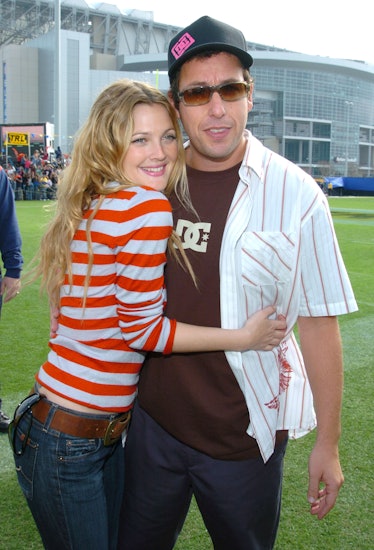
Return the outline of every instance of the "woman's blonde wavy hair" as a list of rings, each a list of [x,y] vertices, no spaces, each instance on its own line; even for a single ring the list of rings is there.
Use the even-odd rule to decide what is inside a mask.
[[[89,247],[89,267],[85,285],[87,291],[93,259],[90,235],[90,225],[105,195],[136,184],[127,178],[124,171],[124,158],[130,145],[134,125],[133,116],[134,106],[141,104],[152,105],[156,104],[161,105],[167,110],[176,133],[178,145],[178,157],[164,192],[168,197],[173,191],[183,205],[193,210],[188,191],[182,135],[175,111],[165,94],[145,83],[122,79],[107,86],[99,95],[93,105],[87,120],[80,129],[75,139],[70,166],[62,171],[59,179],[55,214],[42,238],[37,256],[33,279],[41,276],[41,287],[47,294],[52,306],[58,304],[60,288],[67,272],[70,282],[72,278],[72,261],[70,244],[84,214],[90,207],[93,200],[99,198],[98,203],[88,221],[87,228],[87,239]],[[180,264],[182,256],[184,266],[190,273],[196,283],[194,275],[177,234],[173,231],[169,244],[169,250]],[[112,182],[119,184],[115,187],[107,185]]]

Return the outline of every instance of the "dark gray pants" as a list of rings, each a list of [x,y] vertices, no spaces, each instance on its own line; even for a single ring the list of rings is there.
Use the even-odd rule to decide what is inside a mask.
[[[239,461],[217,460],[186,446],[168,434],[137,405],[134,411],[126,445],[125,489],[120,521],[119,550],[172,550],[185,519],[193,493],[216,550],[270,550],[274,546],[280,513],[283,461],[287,440],[280,444],[271,458],[265,465],[261,458]]]

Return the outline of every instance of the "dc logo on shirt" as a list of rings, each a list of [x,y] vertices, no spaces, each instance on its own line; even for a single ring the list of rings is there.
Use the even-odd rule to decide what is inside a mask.
[[[176,231],[181,238],[183,245],[183,249],[190,249],[195,251],[204,253],[207,249],[208,240],[211,227],[211,223],[200,222],[196,223],[191,222],[187,220],[179,219],[176,227]]]

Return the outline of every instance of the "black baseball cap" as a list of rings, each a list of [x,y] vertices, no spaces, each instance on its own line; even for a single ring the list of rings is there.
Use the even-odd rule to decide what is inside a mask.
[[[253,59],[247,51],[247,44],[243,34],[241,31],[227,24],[214,19],[208,16],[203,16],[191,24],[180,31],[170,42],[168,52],[168,72],[170,79],[183,63],[197,54],[205,50],[213,50],[229,52],[237,56],[241,61],[245,68],[249,68],[253,63]]]

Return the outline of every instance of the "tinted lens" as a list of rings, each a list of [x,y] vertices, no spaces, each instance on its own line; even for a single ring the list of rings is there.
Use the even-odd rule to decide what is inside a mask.
[[[32,407],[36,403],[42,398],[39,394],[32,394],[26,398],[20,403],[15,411],[13,419],[9,427],[9,432],[8,432],[10,444],[14,453],[18,455],[22,455],[26,447],[29,434],[31,427],[32,419],[31,415],[26,431],[25,436],[21,443],[20,448],[17,448],[16,439],[17,427],[19,423],[23,417]]]
[[[17,427],[19,422],[12,421],[9,427],[9,431],[8,433],[9,437],[9,441],[14,454],[18,455],[22,455],[25,450],[29,436],[30,431],[32,422],[32,418],[30,414],[30,418],[28,421],[27,427],[23,435],[24,435],[23,439],[19,438],[17,439]]]
[[[247,92],[247,84],[244,82],[237,83],[232,83],[221,86],[218,91],[222,99],[226,101],[234,101],[239,99],[245,96]]]
[[[246,95],[249,88],[248,84],[245,82],[236,82],[215,86],[204,86],[188,89],[180,93],[179,95],[185,105],[192,106],[196,106],[205,104],[209,102],[214,92],[218,92],[221,98],[226,101],[235,101],[242,98]]]
[[[14,419],[13,419],[15,423],[18,423],[19,421],[25,413],[26,412],[36,403],[40,400],[41,396],[38,394],[32,394],[25,398],[18,406],[15,411],[14,415]]]
[[[27,426],[23,434],[23,439],[19,438],[17,439],[17,427],[20,421],[23,417],[27,411],[24,411],[23,415],[19,418],[17,422],[14,420],[10,423],[8,435],[9,435],[9,441],[14,454],[18,455],[22,455],[25,450],[29,436],[30,431],[31,429],[32,419],[31,412],[28,421]]]
[[[209,87],[195,87],[197,88],[192,88],[184,91],[182,95],[185,105],[200,105],[209,102],[211,91]]]

